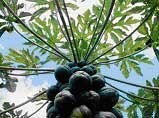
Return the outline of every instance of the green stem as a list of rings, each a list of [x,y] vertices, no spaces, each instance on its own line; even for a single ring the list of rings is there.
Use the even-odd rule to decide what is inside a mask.
[[[148,48],[148,46],[145,46],[145,47],[133,53],[122,57],[117,59],[114,59],[110,60],[97,63],[96,63],[92,65],[96,65],[101,64],[99,65],[106,64],[113,64],[119,62],[124,59],[127,58],[128,58],[139,53]]]
[[[119,95],[120,97],[134,104],[141,104],[139,102],[135,101],[133,101],[121,95]]]
[[[36,37],[42,42],[47,45],[53,50],[57,53],[62,57],[66,59],[68,61],[70,61],[70,59],[68,59],[65,55],[61,53],[53,47],[47,42],[44,40],[43,39],[43,38],[36,33],[34,32],[21,20],[14,12],[6,3],[4,0],[1,0],[2,3],[7,9],[16,19],[19,23],[23,25],[26,29]]]
[[[49,71],[54,72],[55,70],[56,69],[46,68],[20,68],[12,67],[0,66],[0,70],[19,70],[32,71]]]
[[[85,59],[86,63],[88,59],[92,53],[93,52],[100,41],[102,37],[105,30],[104,30],[106,27],[112,12],[113,8],[115,4],[115,0],[112,0],[110,8],[108,14],[104,23],[103,23],[101,31],[99,33],[99,35],[98,35],[94,44],[90,51],[88,53]]]
[[[101,10],[100,13],[97,23],[95,29],[91,38],[91,40],[88,47],[86,53],[86,57],[85,55],[84,60],[86,60],[88,53],[90,49],[91,44],[92,46],[93,40],[95,37],[96,32],[98,28],[100,20],[101,20],[101,18],[104,8],[106,1],[107,0],[104,0],[104,2]]]
[[[34,115],[42,109],[48,102],[47,100],[46,102],[35,111],[26,118],[28,118],[32,117]]]
[[[70,28],[72,36],[74,47],[75,45],[75,49],[77,56],[78,62],[80,59],[79,54],[76,41],[75,38],[73,31],[73,29],[71,23],[70,18],[68,14],[68,11],[66,5],[65,0],[63,0],[64,7],[66,11],[66,14]]]
[[[107,82],[105,82],[106,84],[115,89],[125,94],[138,99],[147,101],[152,102],[157,102],[158,104],[159,101],[154,99],[150,99],[137,96],[133,94],[127,92],[118,88]]]
[[[129,37],[139,29],[148,19],[149,19],[150,15],[151,17],[154,11],[154,7],[152,10],[151,8],[151,11],[149,15],[135,28],[131,33],[122,40],[120,41],[114,46],[109,49],[105,52],[101,54],[101,55],[97,57],[90,62],[88,63],[90,64],[97,60],[105,55],[109,52],[113,50],[115,48],[121,44],[125,41],[129,39]]]
[[[23,74],[17,74],[11,73],[7,73],[8,75],[19,76],[25,76],[36,75],[43,74],[54,73],[49,71],[47,72],[40,72],[32,73],[28,74],[30,73],[26,74],[25,73]]]
[[[57,7],[57,9],[59,13],[61,20],[65,29],[69,42],[72,52],[75,64],[76,63],[77,63],[76,55],[75,54],[72,43],[69,33],[69,31],[68,31],[66,23],[62,12],[59,4],[58,0],[54,0]]]
[[[23,106],[24,105],[32,101],[38,97],[46,93],[46,89],[45,91],[41,92],[35,96],[28,100],[20,104],[5,110],[5,111],[0,112],[0,115],[4,114],[10,111],[12,111],[18,108]]]
[[[63,30],[58,17],[57,12],[56,10],[56,15],[58,24],[62,33],[67,41],[68,41],[68,39],[64,31]]]
[[[152,90],[159,90],[159,87],[143,86],[141,85],[131,83],[124,81],[113,78],[112,77],[104,76],[106,78],[110,80],[111,80],[125,84],[133,86],[142,88]]]

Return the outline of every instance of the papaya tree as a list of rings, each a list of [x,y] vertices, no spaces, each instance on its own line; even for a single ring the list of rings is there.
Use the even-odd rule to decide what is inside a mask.
[[[0,88],[6,89],[10,92],[15,92],[18,79],[11,76],[27,76],[47,74],[54,75],[57,81],[58,82],[48,88],[46,88],[24,102],[17,105],[4,102],[3,107],[0,111],[0,116],[3,118],[16,118],[31,117],[42,109],[48,103],[47,114],[47,118],[53,118],[57,116],[62,117],[67,116],[71,117],[89,118],[93,117],[98,118],[105,116],[121,118],[123,117],[122,113],[127,113],[124,117],[133,118],[143,117],[144,118],[148,118],[152,117],[157,118],[159,117],[159,77],[153,77],[146,81],[146,85],[141,85],[128,82],[131,73],[135,73],[141,77],[145,74],[142,71],[141,64],[153,64],[150,58],[145,55],[144,51],[151,48],[154,52],[158,61],[159,61],[159,52],[158,48],[159,44],[159,0],[96,0],[95,3],[89,4],[89,0],[83,0],[79,1],[75,0],[70,1],[66,0],[0,0],[0,38],[7,32],[10,33],[17,33],[26,41],[20,45],[25,47],[17,50],[17,49],[8,48],[7,53],[0,52]],[[22,110],[15,110],[18,108],[30,102],[35,102],[38,101],[45,101],[33,114],[22,113]],[[121,78],[116,79],[113,75],[111,77],[101,73],[103,67],[104,68],[111,69],[112,64],[119,69],[125,80]],[[139,88],[137,93],[129,92],[117,87],[108,81],[106,80],[116,81],[116,82]],[[81,13],[74,15],[70,13],[80,9],[82,3],[87,3],[88,7],[83,9]],[[33,5],[33,9],[29,11],[24,8],[31,4]],[[14,74],[13,70],[19,70],[24,72],[20,74]],[[51,66],[49,66],[54,62],[58,65],[56,68]],[[131,102],[125,106],[125,101]]]

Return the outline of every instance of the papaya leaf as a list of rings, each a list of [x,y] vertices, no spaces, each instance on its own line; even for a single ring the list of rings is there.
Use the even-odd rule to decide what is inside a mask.
[[[153,49],[155,53],[157,59],[159,62],[159,50],[157,48],[153,47]]]
[[[20,12],[19,16],[20,18],[29,16],[33,15],[29,12]]]
[[[143,118],[149,118],[153,117],[153,110],[152,106],[147,106],[143,108],[142,114]]]
[[[129,76],[129,70],[128,69],[125,61],[123,61],[121,65],[120,69],[125,77],[128,78]]]
[[[40,67],[40,58],[37,56],[36,56],[34,51],[32,51],[32,52],[27,49],[28,50],[19,50],[9,49],[9,54],[5,57],[8,61],[12,62],[16,62],[19,67],[30,67],[35,68]]]
[[[33,20],[34,19],[45,12],[50,8],[47,7],[43,7],[39,9],[32,14],[30,20]]]

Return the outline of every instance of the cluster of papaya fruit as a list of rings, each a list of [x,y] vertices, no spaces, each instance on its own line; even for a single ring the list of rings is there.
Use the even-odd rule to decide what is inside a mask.
[[[69,63],[66,65],[58,67],[55,71],[55,77],[57,80],[57,84],[50,87],[47,91],[47,97],[50,102],[48,105],[47,110],[47,118],[123,118],[121,112],[114,108],[113,108],[118,101],[119,97],[119,93],[115,90],[111,88],[106,87],[104,78],[102,75],[98,74],[96,68],[92,65],[87,65],[83,62],[81,62],[77,64],[71,63]]]

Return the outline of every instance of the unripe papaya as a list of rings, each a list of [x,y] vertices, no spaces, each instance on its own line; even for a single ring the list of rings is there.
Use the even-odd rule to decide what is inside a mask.
[[[78,66],[81,68],[86,65],[88,64],[84,61],[80,61],[77,65]]]
[[[50,101],[52,102],[48,103],[48,105],[46,109],[46,111],[47,113],[49,109],[54,106],[54,101]]]
[[[115,108],[113,108],[109,111],[111,112],[118,118],[123,118],[123,116],[121,112],[117,109]]]
[[[117,118],[113,113],[109,112],[100,111],[93,117],[96,118]]]
[[[60,91],[65,90],[70,90],[69,83],[65,83],[64,85],[63,83],[60,87]]]
[[[49,108],[47,114],[47,118],[56,118],[56,117],[59,113],[55,108],[54,106],[53,106]]]
[[[99,93],[100,97],[100,106],[101,110],[107,110],[112,108],[118,101],[119,97],[119,93],[115,90],[111,88],[104,87],[100,89],[98,93]]]
[[[69,81],[70,89],[72,93],[77,94],[84,91],[90,90],[92,82],[90,77],[86,72],[82,71],[78,71],[76,72],[70,77]]]
[[[77,66],[77,64],[73,62],[68,62],[70,63],[65,64],[71,68]]]
[[[70,67],[68,66],[61,66],[56,69],[54,75],[55,73],[55,77],[57,81],[62,83],[63,84],[68,82],[69,81],[69,77],[72,75],[72,71]]]
[[[104,76],[103,76],[99,74],[94,74],[96,75],[91,76],[92,82],[92,88],[94,91],[98,91],[99,90],[106,85],[105,84]]]
[[[97,72],[96,68],[92,65],[91,64],[89,65],[84,66],[80,69],[83,71],[84,71],[90,75],[93,75],[97,73]]]
[[[56,95],[59,91],[58,87],[55,85],[52,86],[48,89],[46,94],[48,99],[48,100],[53,101],[54,101],[54,99]]]
[[[82,93],[77,97],[79,98],[77,98],[80,103],[81,104],[85,104],[87,106],[94,112],[98,110],[100,102],[100,98],[99,94],[94,91],[87,91]]]
[[[74,67],[71,68],[71,69],[73,73],[74,73],[81,70],[80,67],[76,66]]]
[[[86,106],[85,105],[81,105],[81,106],[74,108],[70,116],[70,118],[92,118],[92,113],[90,109]]]
[[[75,106],[76,108],[76,100],[74,96],[67,90],[64,90],[62,91],[56,95],[54,102],[55,110],[56,108],[59,112],[60,110],[60,113],[65,114],[69,114],[72,110]]]

